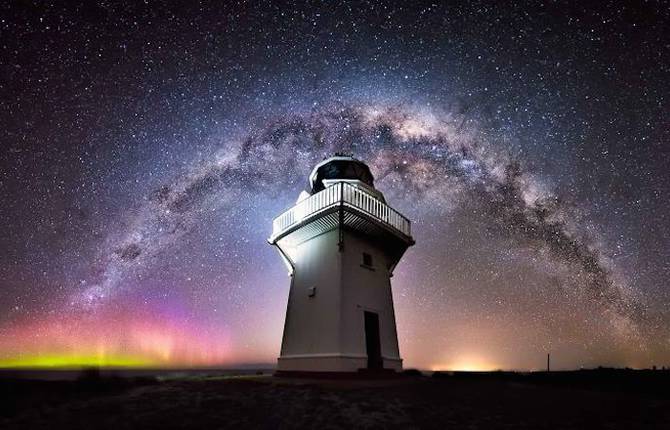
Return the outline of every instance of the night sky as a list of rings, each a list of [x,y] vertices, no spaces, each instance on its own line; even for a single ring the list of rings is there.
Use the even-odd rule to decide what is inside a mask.
[[[279,352],[289,285],[286,270],[276,250],[267,243],[273,218],[293,204],[315,164],[336,152],[347,152],[368,163],[386,200],[410,219],[417,244],[404,256],[392,279],[401,354],[405,366],[432,369],[542,369],[549,351],[555,368],[670,365],[670,32],[668,3],[644,2],[635,6],[612,1],[587,9],[559,2],[513,6],[483,2],[446,6],[416,2],[312,2],[308,5],[245,2],[173,6],[152,1],[77,5],[75,1],[56,6],[45,2],[6,2],[0,10],[0,366],[79,365],[205,366],[274,363]]]

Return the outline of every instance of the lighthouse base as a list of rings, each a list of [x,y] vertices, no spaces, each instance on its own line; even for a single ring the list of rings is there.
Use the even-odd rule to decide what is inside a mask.
[[[295,355],[279,357],[277,370],[282,373],[287,372],[357,372],[360,370],[368,368],[368,357],[365,355],[347,354],[307,354],[303,355]],[[383,363],[383,369],[398,372],[402,371],[402,358],[394,358],[382,357]]]

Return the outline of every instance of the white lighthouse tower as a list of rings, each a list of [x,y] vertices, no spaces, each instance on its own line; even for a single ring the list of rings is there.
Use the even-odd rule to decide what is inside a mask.
[[[287,311],[278,368],[279,372],[354,372],[364,369],[403,369],[399,352],[390,279],[394,269],[407,248],[414,244],[408,219],[386,204],[383,194],[374,188],[373,177],[367,164],[348,156],[336,156],[325,160],[314,168],[309,178],[311,190],[302,192],[295,205],[275,219],[269,242],[277,247],[288,266],[291,280]]]

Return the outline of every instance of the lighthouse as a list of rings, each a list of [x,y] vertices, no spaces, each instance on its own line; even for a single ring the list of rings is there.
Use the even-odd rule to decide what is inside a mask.
[[[279,372],[357,372],[364,369],[401,371],[403,365],[399,350],[391,286],[393,271],[406,250],[414,244],[408,219],[387,204],[383,194],[375,188],[373,175],[365,163],[352,157],[337,155],[316,165],[309,176],[309,188],[301,193],[294,206],[274,219],[272,233],[268,241],[277,248],[289,271],[290,287],[278,368]]]

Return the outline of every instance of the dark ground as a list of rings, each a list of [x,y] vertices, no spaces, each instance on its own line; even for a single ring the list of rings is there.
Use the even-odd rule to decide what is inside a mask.
[[[237,377],[196,375],[171,378],[101,376],[92,370],[76,380],[63,381],[28,380],[5,376],[0,381],[0,429],[58,428],[79,429],[174,428],[451,428],[488,429],[492,428],[633,429],[670,428],[670,371],[595,370],[591,371],[520,374],[503,372],[438,374],[431,376],[408,376],[391,380],[309,380],[250,375]]]

